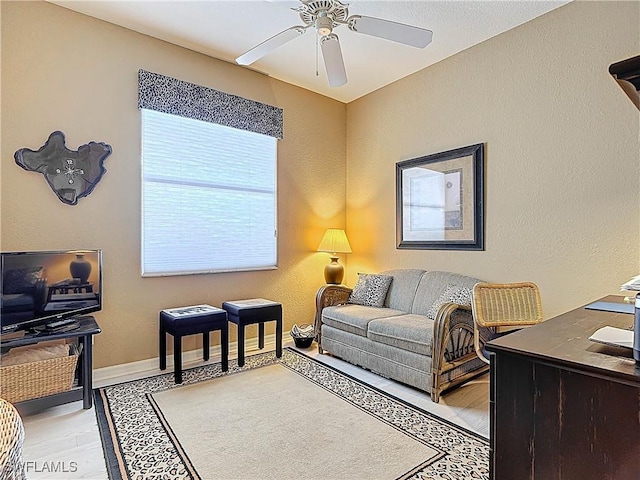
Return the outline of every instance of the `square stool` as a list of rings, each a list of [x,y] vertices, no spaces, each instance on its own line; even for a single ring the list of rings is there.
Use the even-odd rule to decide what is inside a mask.
[[[282,354],[282,306],[280,303],[260,298],[255,299],[237,300],[223,302],[222,307],[227,312],[229,321],[235,323],[238,329],[238,366],[244,366],[244,352],[245,326],[257,323],[259,332],[258,339],[258,345],[259,349],[264,348],[264,322],[269,321],[276,321],[276,357],[280,358]]]
[[[163,310],[159,313],[159,357],[161,370],[166,370],[166,333],[171,334],[174,339],[174,369],[175,383],[182,384],[182,354],[181,341],[183,336],[203,333],[203,359],[208,361],[210,352],[209,340],[211,331],[220,330],[221,334],[221,364],[223,372],[228,370],[228,324],[226,311],[209,305],[197,305]]]

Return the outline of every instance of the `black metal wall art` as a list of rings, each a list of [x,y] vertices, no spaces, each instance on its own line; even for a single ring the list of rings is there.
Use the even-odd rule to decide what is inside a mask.
[[[71,205],[76,205],[79,198],[87,196],[91,193],[106,171],[104,167],[104,161],[112,152],[111,146],[104,143],[91,142],[81,146],[75,151],[68,149],[65,145],[65,135],[60,131],[54,131],[43,146],[39,150],[35,151],[25,148],[20,149],[15,152],[14,157],[17,164],[26,170],[42,173],[48,184],[62,202]]]

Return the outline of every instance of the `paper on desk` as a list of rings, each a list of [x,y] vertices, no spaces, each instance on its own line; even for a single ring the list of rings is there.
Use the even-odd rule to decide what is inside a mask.
[[[633,340],[634,334],[633,330],[623,329],[607,326],[605,326],[597,330],[594,334],[589,337],[589,340],[599,343],[628,348],[633,348]]]
[[[640,275],[638,275],[622,285],[621,286],[621,290],[632,291],[640,291]]]

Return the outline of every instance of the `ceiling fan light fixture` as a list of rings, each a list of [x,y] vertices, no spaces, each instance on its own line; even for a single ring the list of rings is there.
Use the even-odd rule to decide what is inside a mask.
[[[333,29],[333,21],[330,17],[326,16],[318,16],[316,20],[315,25],[317,32],[319,36],[325,36],[331,34]]]

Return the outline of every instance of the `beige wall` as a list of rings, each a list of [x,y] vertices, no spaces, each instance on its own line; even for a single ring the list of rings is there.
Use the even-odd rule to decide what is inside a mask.
[[[638,112],[607,73],[609,63],[639,54],[639,3],[575,2],[349,104],[345,105],[244,69],[46,3],[2,1],[1,161],[1,250],[103,248],[105,309],[96,315],[103,329],[95,344],[97,368],[157,356],[157,313],[161,308],[205,302],[217,305],[225,299],[260,296],[283,301],[286,327],[313,320],[313,298],[328,256],[313,252],[325,228],[346,224],[354,253],[348,256],[347,283],[354,284],[357,272],[402,267],[449,270],[494,281],[532,280],[540,284],[547,317],[611,292],[640,269],[640,205]],[[142,279],[139,273],[140,215],[140,121],[136,103],[139,67],[285,108],[285,139],[279,143],[279,267],[277,271]],[[411,251],[395,249],[395,162],[480,142],[486,144],[486,248],[485,252]],[[54,129],[65,132],[70,149],[92,140],[112,144],[113,153],[106,162],[107,173],[92,194],[73,207],[61,203],[38,174],[24,171],[13,162],[13,152],[21,147],[37,148]],[[184,349],[197,348],[198,339],[188,338]]]
[[[103,367],[157,356],[157,314],[162,308],[201,303],[217,304],[234,298],[265,297],[283,302],[286,332],[295,323],[308,323],[313,320],[315,291],[323,283],[322,272],[328,256],[314,252],[326,227],[344,227],[345,215],[345,153],[346,105],[236,66],[43,2],[1,2],[2,63],[1,106],[1,250],[103,248],[105,309],[95,315],[103,330],[95,342],[95,367]],[[274,271],[159,278],[140,278],[140,115],[137,109],[137,71],[141,68],[284,108],[284,139],[278,144],[279,228],[279,269]],[[14,163],[13,152],[23,147],[38,149],[54,130],[64,131],[70,149],[93,140],[111,144],[114,153],[104,162],[107,172],[90,196],[79,200],[78,206],[68,206],[59,201],[40,174],[25,171]],[[200,345],[200,338],[190,337],[183,342],[185,351]],[[248,335],[256,335],[254,329],[248,329]]]
[[[355,282],[357,272],[400,267],[416,267],[432,270],[448,270],[498,282],[531,280],[540,284],[546,317],[557,314],[618,290],[620,284],[639,272],[640,161],[638,112],[607,72],[610,63],[640,54],[640,2],[575,2],[467,50],[352,103],[347,106],[347,229],[354,253],[349,256],[347,283]],[[395,245],[395,162],[483,142],[485,146],[486,249],[482,252],[396,250]]]

